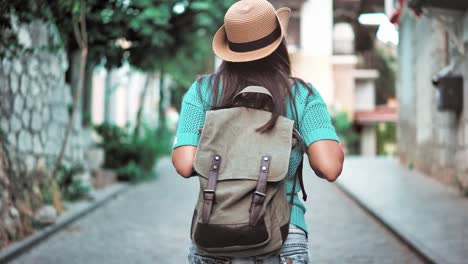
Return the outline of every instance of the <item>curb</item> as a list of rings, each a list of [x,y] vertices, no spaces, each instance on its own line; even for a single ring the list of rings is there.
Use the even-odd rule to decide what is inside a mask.
[[[91,195],[96,198],[91,201],[79,201],[70,205],[71,209],[59,216],[55,223],[37,231],[30,236],[24,239],[14,243],[0,250],[0,263],[6,263],[10,261],[46,240],[48,237],[61,230],[70,224],[91,212],[130,188],[131,185],[119,183],[107,187],[101,190],[92,192]]]
[[[380,223],[399,240],[406,245],[422,259],[425,263],[434,264],[444,264],[448,262],[430,250],[420,243],[417,239],[413,238],[408,234],[406,234],[395,225],[387,220],[375,210],[368,206],[365,201],[361,199],[346,187],[343,183],[336,182],[336,185],[340,191],[353,201],[368,214]]]

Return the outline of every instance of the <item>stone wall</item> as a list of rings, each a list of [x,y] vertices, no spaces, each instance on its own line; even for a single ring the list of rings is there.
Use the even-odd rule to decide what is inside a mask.
[[[64,137],[72,101],[70,88],[65,81],[65,73],[68,67],[68,61],[64,50],[54,51],[46,47],[60,43],[56,27],[36,22],[29,25],[21,25],[16,28],[20,43],[33,50],[17,57],[0,59],[0,148],[0,163],[0,226],[5,228],[0,228],[0,244],[5,243],[3,234],[7,233],[9,241],[27,234],[30,224],[30,220],[35,209],[41,205],[41,186],[44,176],[52,167],[59,153]],[[66,149],[64,160],[65,165],[83,164],[83,153],[80,124],[79,119],[75,124]]]
[[[417,169],[447,184],[461,188],[465,193],[468,188],[468,99],[468,52],[463,57],[464,63],[455,71],[464,76],[464,109],[461,114],[445,111],[437,111],[436,91],[431,82],[433,75],[438,72],[451,60],[457,55],[453,51],[453,44],[447,45],[445,27],[432,18],[424,17],[418,19],[408,12],[406,12],[399,27],[400,34],[399,57],[399,69],[397,91],[399,103],[399,119],[397,132],[399,155],[402,162],[406,165]],[[448,14],[454,18],[458,17],[453,25],[453,29],[463,27],[463,20],[468,18],[468,13],[455,15],[455,14]],[[465,50],[468,50],[468,42],[465,42]],[[468,32],[468,22],[464,30]]]

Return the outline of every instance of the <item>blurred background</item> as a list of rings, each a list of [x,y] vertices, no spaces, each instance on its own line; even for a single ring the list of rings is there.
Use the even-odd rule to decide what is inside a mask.
[[[161,231],[171,220],[158,220],[168,208],[159,197],[172,192],[167,188],[185,184],[175,174],[168,159],[171,153],[182,97],[198,75],[214,72],[219,61],[211,51],[212,34],[222,25],[225,11],[235,1],[203,0],[36,0],[0,0],[0,256],[7,262],[37,242],[26,242],[27,247],[17,250],[18,241],[32,241],[46,229],[64,223],[67,212],[77,219],[101,201],[99,197],[112,197],[129,187],[145,194],[142,198],[130,190],[119,196],[122,210],[128,210],[129,201],[149,202],[142,230],[156,226],[153,235],[164,238],[157,242],[147,237],[146,243],[159,245],[150,254],[157,264],[170,251],[175,263],[181,263],[187,247],[167,241],[188,241],[188,233],[174,237]],[[287,6],[292,9],[287,38],[294,75],[314,84],[326,102],[347,157],[342,178],[328,196],[320,193],[332,187],[310,182],[319,201],[343,203],[371,220],[353,221],[378,225],[374,231],[360,226],[342,233],[342,240],[368,232],[367,242],[379,248],[372,253],[372,245],[359,249],[351,241],[339,247],[350,250],[332,257],[335,248],[321,248],[325,253],[314,255],[316,262],[333,263],[466,263],[468,247],[468,171],[468,99],[468,84],[463,80],[468,74],[468,1],[462,0],[270,0],[276,8]],[[56,255],[73,256],[72,245],[84,246],[93,235],[100,236],[103,229],[89,229],[82,236],[62,233],[19,259],[19,263],[65,263],[51,257],[50,251],[63,246],[68,249]],[[109,232],[121,229],[116,219],[136,220],[125,211],[114,218],[109,218],[118,208],[106,207],[109,215],[102,217]],[[188,227],[193,200],[188,202],[176,222]],[[76,263],[105,258],[105,248],[98,251],[89,250],[89,260],[80,258]],[[310,219],[310,225],[331,229],[330,222]],[[323,211],[315,219],[334,213],[327,207],[307,209]],[[353,219],[353,211],[338,217]],[[429,226],[420,223],[433,215]],[[428,229],[438,233],[428,238]],[[82,208],[75,205],[83,201],[87,205]],[[312,240],[313,252],[319,243]],[[327,239],[330,234],[325,232],[322,238]],[[143,258],[140,263],[151,262]]]

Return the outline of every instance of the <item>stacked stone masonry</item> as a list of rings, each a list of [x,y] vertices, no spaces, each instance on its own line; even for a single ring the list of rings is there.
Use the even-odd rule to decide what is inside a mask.
[[[418,19],[406,11],[399,26],[400,37],[399,54],[399,78],[397,88],[397,94],[399,101],[399,118],[397,134],[400,158],[404,164],[415,168],[445,183],[461,189],[464,194],[468,193],[468,53],[461,55],[456,52],[452,43],[446,41],[446,27],[431,17],[424,16]],[[451,61],[457,58],[461,59],[460,65],[455,69],[455,73],[464,76],[464,108],[462,113],[457,113],[437,110],[437,101],[436,90],[432,84],[432,77]],[[468,50],[468,13],[454,12],[453,14],[445,10],[432,10],[452,17],[454,22],[448,26],[461,37],[463,37],[465,51]]]
[[[19,40],[26,48],[31,48],[32,52],[25,53],[17,57],[7,58],[0,58],[0,148],[0,161],[8,161],[10,166],[0,163],[0,222],[2,226],[12,222],[12,218],[18,210],[18,203],[25,203],[20,214],[20,222],[27,218],[28,210],[36,209],[41,204],[35,204],[40,197],[34,197],[40,194],[38,190],[41,179],[35,171],[39,165],[45,171],[50,171],[57,158],[64,138],[72,100],[70,88],[65,81],[65,73],[68,68],[68,62],[66,54],[63,50],[53,50],[46,48],[52,44],[60,44],[56,27],[40,23],[33,23],[29,25],[20,25],[17,30]],[[80,122],[75,122],[72,132],[69,138],[64,158],[64,165],[83,164],[83,143],[81,132]],[[11,230],[7,231],[9,240],[26,235],[27,231],[22,232],[19,226],[15,228],[16,224],[11,225]],[[0,243],[5,243],[2,232],[0,227]]]

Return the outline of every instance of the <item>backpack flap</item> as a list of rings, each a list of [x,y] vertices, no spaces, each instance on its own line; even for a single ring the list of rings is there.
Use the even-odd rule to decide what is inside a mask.
[[[217,154],[222,157],[222,162],[219,169],[218,181],[237,179],[246,179],[257,180],[259,176],[259,170],[263,156],[268,156],[271,158],[268,176],[268,182],[274,182],[281,181],[287,175],[292,142],[293,120],[280,116],[275,126],[271,131],[263,133],[254,131],[263,125],[270,119],[272,114],[266,111],[251,109],[243,107],[235,107],[226,109],[207,111],[205,122],[202,132],[194,163],[194,168],[201,177],[208,178],[213,155]]]

